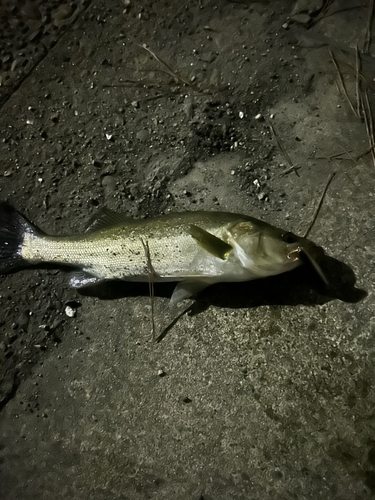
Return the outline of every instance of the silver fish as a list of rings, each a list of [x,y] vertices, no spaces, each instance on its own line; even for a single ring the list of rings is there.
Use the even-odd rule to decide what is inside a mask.
[[[248,216],[223,212],[190,212],[170,214],[150,219],[136,220],[119,213],[105,210],[91,221],[83,234],[71,236],[49,236],[38,229],[15,209],[6,203],[0,203],[0,274],[26,267],[44,264],[67,265],[75,269],[70,279],[70,287],[80,288],[106,280],[118,279],[136,282],[156,282],[179,281],[170,300],[175,303],[191,296],[213,283],[246,281],[279,274],[297,268],[306,256],[327,285],[326,280],[316,258],[324,252],[310,241]]]

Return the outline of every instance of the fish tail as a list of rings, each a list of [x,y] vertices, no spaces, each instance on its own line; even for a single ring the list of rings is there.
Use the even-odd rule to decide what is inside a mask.
[[[24,239],[26,235],[39,235],[42,233],[19,212],[14,208],[5,202],[0,202],[0,273],[7,273],[26,266],[27,262],[22,257],[22,247]]]

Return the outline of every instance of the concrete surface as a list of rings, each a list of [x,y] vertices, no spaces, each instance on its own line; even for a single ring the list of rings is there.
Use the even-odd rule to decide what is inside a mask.
[[[60,499],[320,499],[361,500],[375,496],[374,333],[375,171],[363,118],[356,116],[345,97],[330,52],[334,55],[351,100],[356,110],[356,45],[361,55],[360,92],[374,106],[374,44],[364,47],[369,5],[364,2],[247,1],[207,0],[186,3],[170,0],[61,2],[58,10],[52,1],[2,2],[0,155],[1,159],[0,196],[11,203],[45,231],[55,234],[81,232],[89,218],[104,206],[141,218],[175,210],[223,210],[247,213],[302,235],[308,228],[330,174],[336,172],[310,235],[328,254],[323,264],[333,287],[324,291],[311,271],[303,268],[281,276],[253,283],[216,285],[201,295],[189,311],[182,314],[192,301],[170,310],[168,302],[173,286],[156,287],[156,321],[159,332],[170,324],[159,343],[152,342],[148,287],[116,284],[82,295],[68,288],[63,270],[25,270],[1,278],[0,495],[3,500]],[[283,175],[290,167],[287,156],[298,171]],[[74,311],[74,317],[66,316],[66,305]],[[145,43],[158,59],[142,48]],[[280,143],[272,136],[270,122]]]

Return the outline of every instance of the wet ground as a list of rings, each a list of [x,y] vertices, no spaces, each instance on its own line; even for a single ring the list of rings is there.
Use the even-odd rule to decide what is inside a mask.
[[[371,37],[371,5],[365,1],[294,1],[198,0],[194,2],[113,0],[67,2],[3,0],[0,7],[1,196],[49,234],[81,233],[89,219],[103,207],[142,217],[183,210],[220,210],[246,213],[303,235],[312,221],[331,173],[335,172],[309,236],[328,252],[323,265],[332,286],[328,292],[308,267],[249,284],[219,284],[204,292],[184,315],[191,301],[172,310],[168,305],[173,286],[156,286],[155,315],[158,332],[169,326],[158,344],[152,340],[148,286],[117,284],[82,294],[68,287],[65,273],[57,270],[28,270],[1,277],[0,488],[3,499],[263,499],[366,499],[375,496],[374,288],[373,265],[375,252],[374,213],[375,168],[371,148],[375,45]]]

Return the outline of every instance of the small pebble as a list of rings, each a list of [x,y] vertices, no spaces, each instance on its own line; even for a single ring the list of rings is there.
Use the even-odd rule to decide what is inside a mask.
[[[193,117],[194,113],[194,108],[193,103],[191,99],[188,99],[185,104],[183,109],[185,114],[190,121]]]
[[[72,318],[76,316],[76,309],[74,309],[70,306],[68,304],[65,308],[65,313],[68,317]]]
[[[31,2],[26,2],[26,4],[22,6],[21,10],[21,14],[28,20],[40,20],[42,19],[42,15],[38,7],[38,6]]]
[[[70,17],[73,12],[73,8],[68,4],[61,4],[57,9],[52,12],[52,18],[57,21],[61,21]]]
[[[311,18],[308,14],[302,13],[294,15],[290,18],[295,22],[297,22],[297,23],[306,25],[310,23],[311,19]]]
[[[106,175],[102,180],[102,186],[110,191],[115,191],[117,187],[117,178],[111,175]]]
[[[144,129],[137,132],[136,137],[137,139],[143,142],[148,140],[149,136],[149,134],[148,130]]]

